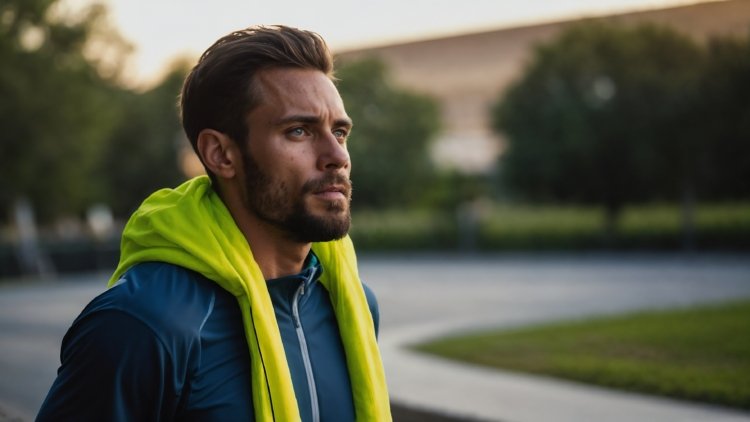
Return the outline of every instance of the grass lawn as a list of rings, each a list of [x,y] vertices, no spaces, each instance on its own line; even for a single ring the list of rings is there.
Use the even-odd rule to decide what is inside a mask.
[[[750,409],[750,300],[740,302],[671,311],[641,313],[618,317],[570,322],[506,331],[489,332],[440,340],[418,346],[418,350],[473,363],[507,369],[553,376],[628,390]]]

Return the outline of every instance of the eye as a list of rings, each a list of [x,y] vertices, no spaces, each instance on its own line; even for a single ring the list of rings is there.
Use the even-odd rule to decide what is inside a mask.
[[[286,132],[288,136],[296,137],[302,137],[308,134],[307,130],[303,127],[295,127],[290,129]]]
[[[332,132],[336,138],[340,140],[344,140],[346,139],[348,135],[348,131],[347,131],[344,129],[336,129],[332,131]]]

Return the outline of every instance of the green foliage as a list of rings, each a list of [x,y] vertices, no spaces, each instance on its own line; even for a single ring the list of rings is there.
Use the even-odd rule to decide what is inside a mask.
[[[702,101],[701,118],[705,125],[701,134],[710,142],[711,148],[705,151],[707,160],[716,164],[706,169],[705,178],[700,185],[702,197],[716,199],[745,199],[750,197],[750,122],[750,36],[745,39],[722,38],[712,40],[708,46],[708,62],[701,86]]]
[[[434,182],[426,187],[421,203],[422,207],[448,212],[454,212],[464,205],[482,198],[490,197],[492,190],[491,181],[485,174],[468,174],[456,171],[441,171],[433,178]]]
[[[82,51],[90,29],[101,15],[103,9],[94,7],[74,21],[59,19],[50,10],[57,3],[53,0],[7,0],[0,5],[0,93],[0,174],[3,185],[0,191],[0,209],[6,210],[19,198],[26,197],[32,200],[41,219],[82,210],[100,188],[95,181],[90,180],[90,173],[101,147],[101,141],[113,125],[115,116],[109,106],[108,83],[100,78],[96,70],[85,58]]]
[[[750,321],[750,300],[718,306],[636,314],[628,316],[550,325],[507,331],[498,331],[442,340],[419,346],[420,350],[483,365],[555,376],[629,390],[733,406],[750,409],[750,338],[746,334]]]
[[[356,211],[353,216],[353,223],[350,234],[358,250],[379,251],[432,250],[448,250],[455,249],[457,244],[457,229],[453,215],[449,213],[413,209],[409,210],[380,209],[376,211]]]
[[[624,206],[616,228],[619,234],[618,243],[607,245],[600,228],[607,215],[599,208],[582,206],[544,205],[507,205],[493,207],[485,213],[480,225],[480,248],[487,250],[555,250],[596,249],[604,246],[624,250],[636,249],[645,250],[673,250],[681,248],[681,208],[675,204],[661,203]],[[699,204],[695,210],[695,228],[696,232],[695,247],[702,250],[747,250],[750,246],[750,203],[725,203],[721,204]]]
[[[601,245],[601,227],[604,216],[600,209],[580,206],[549,206],[506,205],[490,208],[480,224],[480,245],[483,249],[518,250],[562,250],[594,248]]]
[[[104,202],[108,203],[116,216],[127,218],[148,195],[160,188],[177,186],[184,178],[178,163],[178,149],[189,144],[184,136],[180,122],[177,107],[177,97],[188,69],[186,65],[177,65],[157,87],[143,93],[122,91],[114,105],[120,106],[119,121],[109,137],[101,158],[97,177],[105,182],[107,189],[103,196]]]
[[[621,233],[616,233],[617,220],[624,205],[648,201],[682,201],[683,247],[695,245],[693,209],[696,200],[745,200],[750,197],[750,97],[750,39],[716,38],[703,47],[669,28],[653,26],[622,27],[597,23],[585,23],[572,27],[551,43],[539,46],[524,75],[493,109],[494,128],[508,135],[509,146],[500,163],[501,182],[519,197],[536,201],[597,204],[605,208],[603,241],[610,246],[623,241]],[[631,237],[624,242],[644,243]]]
[[[484,251],[534,251],[595,250],[603,247],[604,241],[600,228],[606,215],[601,208],[589,206],[495,204],[478,202],[474,248]],[[356,211],[353,215],[352,236],[359,250],[456,250],[462,245],[459,237],[467,234],[460,231],[459,209],[418,210],[391,209],[372,211]],[[628,205],[622,211],[617,227],[620,236],[617,244],[609,245],[610,249],[629,250],[675,250],[680,248],[681,235],[680,228],[681,211],[678,205],[665,203]],[[750,203],[699,204],[695,210],[696,248],[700,250],[750,250]]]
[[[123,41],[108,27],[105,32],[106,8],[95,4],[79,16],[62,16],[57,0],[9,0],[0,5],[0,99],[0,124],[4,129],[0,135],[0,179],[4,183],[0,193],[0,210],[8,210],[13,203],[23,197],[29,198],[42,221],[49,221],[62,216],[79,214],[94,202],[107,202],[119,217],[127,216],[153,189],[177,184],[181,178],[177,162],[177,147],[181,130],[176,109],[176,100],[186,69],[184,65],[176,67],[159,86],[141,94],[117,85],[111,56],[126,52]],[[86,55],[86,48],[94,38],[100,56]]]
[[[652,199],[678,190],[679,184],[693,168],[685,163],[694,159],[699,139],[695,136],[691,123],[695,121],[694,100],[704,57],[697,45],[686,37],[668,29],[651,26],[628,28],[595,23],[586,23],[571,28],[550,44],[539,47],[523,78],[512,87],[493,111],[495,128],[509,135],[509,147],[500,164],[503,181],[527,198],[601,204],[614,216],[625,203]]]
[[[388,81],[386,69],[383,63],[373,58],[360,61],[345,63],[338,68],[337,76],[340,80],[337,85],[347,110],[355,125],[348,145],[353,164],[352,175],[354,186],[353,206],[358,209],[388,206],[405,207],[417,203],[426,187],[432,183],[435,173],[427,151],[428,143],[438,130],[439,120],[436,103],[432,99],[396,88]]]

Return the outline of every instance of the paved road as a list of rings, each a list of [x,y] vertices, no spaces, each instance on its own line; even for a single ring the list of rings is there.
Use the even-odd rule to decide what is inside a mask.
[[[686,306],[750,296],[750,256],[682,255],[637,255],[497,256],[469,257],[418,255],[406,257],[364,257],[360,263],[361,277],[377,292],[381,307],[381,344],[392,397],[411,406],[491,420],[540,422],[547,421],[617,420],[750,421],[750,414],[613,392],[575,384],[472,367],[414,354],[403,347],[409,344],[447,334],[485,327],[522,325],[537,322],[646,309]],[[59,344],[65,330],[83,306],[102,288],[106,274],[72,277],[54,282],[14,283],[0,285],[0,410],[31,420],[53,378],[58,364]]]
[[[480,419],[514,422],[576,422],[585,421],[632,422],[693,421],[697,422],[750,421],[748,413],[618,392],[540,377],[527,376],[455,363],[410,352],[405,346],[448,334],[488,327],[510,327],[547,321],[626,312],[636,310],[680,307],[750,296],[750,257],[654,255],[628,256],[569,256],[537,257],[445,257],[393,259],[370,259],[361,265],[362,276],[375,290],[381,302],[382,328],[380,342],[392,396],[402,403]]]

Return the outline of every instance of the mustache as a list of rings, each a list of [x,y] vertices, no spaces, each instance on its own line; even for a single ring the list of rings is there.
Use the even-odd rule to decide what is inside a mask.
[[[351,197],[352,183],[348,177],[338,173],[330,173],[323,177],[307,181],[302,187],[302,193],[313,193],[318,192],[332,185],[340,186],[343,190],[344,196]]]

